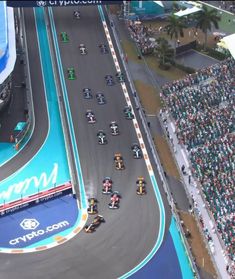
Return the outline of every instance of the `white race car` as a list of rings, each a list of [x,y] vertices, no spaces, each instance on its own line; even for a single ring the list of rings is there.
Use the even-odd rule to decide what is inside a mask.
[[[87,118],[89,124],[93,124],[96,123],[96,119],[94,114],[91,110],[87,110],[86,114],[86,118]]]
[[[110,124],[111,134],[112,135],[117,136],[115,135],[119,135],[119,128],[116,122],[114,121],[113,120]]]

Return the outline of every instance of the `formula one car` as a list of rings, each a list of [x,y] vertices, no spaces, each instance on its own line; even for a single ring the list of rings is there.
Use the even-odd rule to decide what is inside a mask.
[[[72,67],[70,68],[68,68],[67,71],[68,78],[69,80],[73,80],[76,79],[75,72],[74,68]]]
[[[137,189],[136,191],[137,195],[145,195],[146,193],[146,186],[145,188],[146,183],[143,177],[138,177],[137,182],[136,180]]]
[[[87,54],[87,50],[84,44],[80,44],[79,46],[80,54],[82,55],[86,55]]]
[[[115,135],[119,135],[119,128],[116,122],[114,121],[113,120],[110,124],[111,134],[112,135],[117,136]]]
[[[92,99],[92,97],[93,97],[91,93],[91,89],[89,88],[84,88],[83,91],[83,95],[85,99]]]
[[[101,105],[106,104],[106,100],[104,94],[100,93],[97,93],[96,96],[97,101],[99,105]]]
[[[130,106],[126,106],[123,111],[124,111],[125,117],[127,120],[131,120],[135,117],[134,116],[132,112],[132,110]]]
[[[120,153],[116,153],[114,157],[115,164],[115,168],[118,170],[124,170],[125,168],[122,156]]]
[[[87,110],[86,114],[86,118],[87,118],[89,124],[92,124],[96,122],[96,119],[94,114],[91,110]]]
[[[125,82],[124,74],[122,72],[118,72],[116,75],[117,81],[121,83],[124,82]]]
[[[133,156],[135,159],[139,159],[142,158],[142,152],[138,144],[136,143],[134,143],[131,147],[131,148],[133,152]]]
[[[111,200],[108,206],[109,206],[110,209],[117,209],[121,206],[119,206],[121,196],[120,196],[119,192],[115,191],[111,194]]]
[[[97,199],[93,198],[90,198],[88,199],[89,205],[87,210],[88,214],[96,214],[98,213],[97,204]]]
[[[95,229],[98,227],[99,227],[100,224],[105,222],[105,220],[103,216],[101,215],[97,215],[94,219],[91,224],[85,226],[84,229],[86,233],[92,233],[97,230]]]
[[[112,192],[112,181],[110,177],[105,177],[103,181],[103,185],[102,192],[104,194],[111,194]]]
[[[74,18],[76,19],[80,19],[80,12],[78,11],[74,11],[73,14]]]
[[[68,34],[65,32],[61,32],[60,35],[61,41],[65,43],[69,42]]]
[[[107,144],[106,134],[103,132],[105,131],[99,130],[97,134],[98,139],[98,143],[101,145]]]
[[[102,54],[107,54],[108,53],[108,49],[106,45],[104,44],[100,44],[99,47]]]
[[[106,85],[108,86],[112,86],[116,83],[114,83],[112,75],[106,75],[105,77]]]

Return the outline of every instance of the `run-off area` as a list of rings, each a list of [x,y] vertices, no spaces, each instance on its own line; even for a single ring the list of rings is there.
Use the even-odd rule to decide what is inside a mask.
[[[0,244],[0,249],[8,248],[9,249],[26,248],[38,246],[42,246],[58,240],[62,237],[61,233],[69,229],[73,228],[78,218],[78,213],[77,202],[72,195],[69,195],[51,200],[15,213],[0,217],[0,229],[1,233]]]

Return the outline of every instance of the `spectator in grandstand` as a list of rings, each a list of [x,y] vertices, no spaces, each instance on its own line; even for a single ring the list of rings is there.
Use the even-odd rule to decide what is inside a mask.
[[[235,90],[235,60],[231,57],[222,62],[200,70],[197,73],[188,75],[182,80],[178,80],[167,84],[162,87],[161,97],[165,105],[165,109],[169,112],[173,119],[176,127],[176,133],[179,143],[186,146],[191,162],[191,167],[192,175],[201,185],[207,204],[213,215],[216,222],[217,229],[224,241],[229,258],[235,262],[235,201],[234,197],[235,175]],[[206,229],[204,232],[207,236],[208,241],[211,241]]]

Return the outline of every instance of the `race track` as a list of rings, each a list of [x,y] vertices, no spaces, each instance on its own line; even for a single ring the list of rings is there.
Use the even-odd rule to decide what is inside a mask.
[[[47,112],[45,95],[42,76],[39,54],[38,48],[36,43],[37,39],[37,35],[35,31],[35,27],[33,14],[32,10],[25,9],[25,18],[27,38],[29,61],[31,79],[32,87],[32,91],[34,107],[35,121],[35,127],[32,136],[26,145],[21,151],[5,164],[2,165],[0,169],[0,181],[8,177],[27,163],[37,152],[44,142],[48,132],[48,116]]]
[[[101,55],[98,48],[99,42],[107,44],[97,7],[80,8],[82,18],[78,21],[73,20],[73,8],[53,9],[57,32],[66,31],[71,41],[67,44],[60,43],[61,57],[66,78],[67,67],[74,67],[78,78],[74,81],[66,81],[76,138],[85,186],[88,196],[97,196],[99,213],[104,216],[106,223],[101,225],[94,234],[86,234],[82,232],[72,240],[54,249],[34,254],[16,255],[0,255],[0,278],[5,279],[39,279],[66,278],[70,279],[111,278],[116,278],[124,274],[141,262],[150,252],[157,239],[160,222],[158,205],[153,191],[144,160],[133,160],[130,145],[137,140],[132,122],[124,119],[122,110],[126,104],[119,84],[109,88],[105,85],[104,76],[108,74],[115,75],[115,70],[111,55]],[[114,182],[113,188],[121,193],[122,197],[119,210],[111,211],[108,207],[109,198],[101,194],[101,184],[104,176],[110,176]],[[94,96],[97,91],[103,92],[108,103],[100,107],[95,100],[84,100],[81,92],[84,87],[91,87]],[[25,11],[28,40],[35,40],[36,34],[31,10]],[[135,183],[138,176],[144,176],[147,183],[148,194],[143,197],[137,196],[135,192],[136,188]],[[126,170],[118,171],[114,169],[113,157],[115,152],[119,152],[123,154]],[[96,134],[99,129],[103,129],[108,137],[108,146],[98,146]],[[113,119],[118,122],[121,134],[115,138],[109,134],[109,124]],[[96,116],[98,122],[93,125],[88,125],[85,116],[86,109],[92,109]],[[162,189],[160,188],[165,206],[166,220],[165,232],[168,231],[171,214]],[[88,51],[88,56],[81,56],[78,49],[79,43],[84,43]],[[33,82],[35,87],[38,82],[35,77]]]

